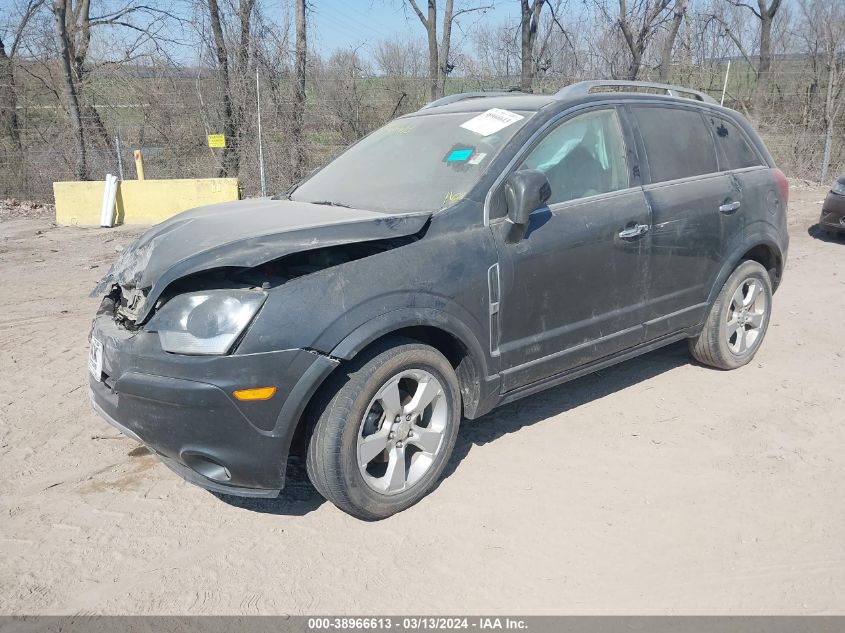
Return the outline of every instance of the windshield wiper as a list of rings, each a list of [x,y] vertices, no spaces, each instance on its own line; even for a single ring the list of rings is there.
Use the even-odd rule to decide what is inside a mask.
[[[332,201],[313,201],[309,203],[311,204],[340,207],[347,208],[353,208],[349,205],[339,203]]]
[[[298,182],[291,185],[285,190],[271,197],[272,200],[291,200],[292,192],[298,187],[299,183]]]

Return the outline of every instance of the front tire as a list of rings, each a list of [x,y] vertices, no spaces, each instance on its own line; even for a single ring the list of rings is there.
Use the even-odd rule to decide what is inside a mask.
[[[353,360],[348,369],[327,386],[313,410],[315,418],[309,438],[306,465],[309,478],[320,493],[342,510],[365,521],[382,519],[414,505],[435,486],[447,464],[456,440],[461,414],[460,388],[453,368],[442,354],[433,348],[410,339],[392,337],[382,342],[361,357]]]
[[[758,350],[766,333],[770,319],[772,303],[772,288],[769,274],[762,265],[754,261],[743,261],[734,271],[725,283],[711,309],[701,334],[696,338],[690,339],[689,346],[693,357],[703,364],[726,370],[735,369],[750,362]]]

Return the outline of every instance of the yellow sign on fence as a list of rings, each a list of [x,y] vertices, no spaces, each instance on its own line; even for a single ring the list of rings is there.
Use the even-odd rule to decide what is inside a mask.
[[[209,134],[207,138],[208,138],[208,146],[211,148],[222,148],[226,146],[225,140],[225,136],[222,134]]]

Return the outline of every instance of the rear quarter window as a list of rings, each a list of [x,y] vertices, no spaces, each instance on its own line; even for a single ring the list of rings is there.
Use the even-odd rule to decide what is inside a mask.
[[[757,152],[749,144],[741,130],[734,124],[720,117],[705,115],[705,119],[711,128],[718,152],[719,163],[723,170],[730,169],[739,169],[764,165]]]
[[[651,106],[633,106],[631,110],[638,124],[648,158],[652,182],[660,182],[697,176],[719,171],[714,143],[702,117],[698,110]]]

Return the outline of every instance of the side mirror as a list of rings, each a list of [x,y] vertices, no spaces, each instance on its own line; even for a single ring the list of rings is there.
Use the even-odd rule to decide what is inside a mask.
[[[507,217],[510,222],[519,227],[527,226],[531,213],[543,207],[551,195],[551,187],[546,176],[542,171],[531,169],[517,171],[510,175],[506,181],[504,190],[507,206]]]

